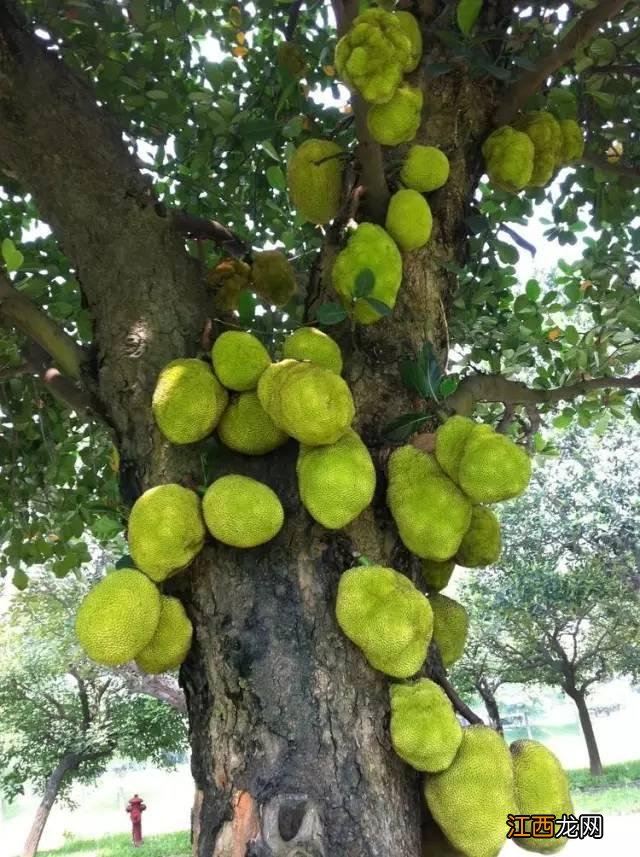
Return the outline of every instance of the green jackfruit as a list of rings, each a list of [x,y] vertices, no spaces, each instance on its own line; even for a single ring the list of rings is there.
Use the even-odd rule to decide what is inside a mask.
[[[176,484],[170,483],[156,486],[144,492],[133,505],[128,522],[128,540],[130,553],[137,567],[155,581],[160,582],[187,566],[201,550],[204,542],[205,530],[201,514],[199,497],[195,492]]]
[[[192,636],[192,625],[181,602],[176,598],[163,595],[161,599],[161,608],[159,622],[154,635],[151,640],[135,657],[136,663],[146,674],[157,674],[177,669],[185,659],[190,649]]]
[[[482,148],[487,173],[492,184],[501,189],[513,193],[517,193],[530,184],[534,168],[535,146],[528,135],[509,126],[502,126],[492,133],[485,141]]]
[[[317,224],[328,224],[339,212],[344,168],[343,150],[339,145],[331,141],[319,139],[309,139],[297,148],[288,164],[287,177],[291,200],[300,215],[307,221]]]
[[[265,371],[260,378],[257,389],[258,398],[262,406],[278,426],[282,419],[279,409],[279,400],[278,393],[281,373],[285,373],[290,368],[294,366],[299,365],[299,361],[291,359],[287,359],[271,364]]]
[[[411,39],[404,32],[403,25],[396,15],[381,9],[371,8],[356,17],[347,33],[338,41],[335,54],[335,64],[338,75],[351,90],[357,90],[368,103],[381,104],[389,100],[402,82],[403,74],[411,69],[415,52]]]
[[[425,454],[410,444],[394,451],[389,459],[387,501],[401,538],[407,548],[421,558],[441,561],[451,558],[456,552],[471,520],[471,504],[458,488],[440,469],[434,456]]]
[[[216,288],[215,297],[215,306],[224,311],[231,311],[237,309],[238,299],[241,292],[252,288],[251,277],[251,267],[246,263],[237,259],[226,259],[207,273],[207,280],[210,285]]]
[[[424,793],[428,808],[437,824],[451,844],[467,857],[496,857],[506,843],[507,815],[513,812],[514,802],[513,772],[510,753],[503,739],[493,730],[484,726],[471,726],[463,731],[462,743],[450,767],[439,773],[426,775]]]
[[[202,501],[204,518],[208,529],[214,538],[223,543],[238,548],[250,548],[266,543],[277,535],[284,523],[284,512],[278,496],[266,485],[253,479],[239,475],[229,475],[217,479],[207,490]]]
[[[199,441],[211,433],[217,424],[228,402],[228,395],[207,364],[198,359],[177,359],[166,365],[158,377],[152,400],[152,409],[155,420],[163,435],[174,444],[185,444]]]
[[[584,133],[581,127],[575,120],[569,119],[564,119],[559,122],[562,138],[562,144],[559,157],[559,165],[564,166],[573,162],[580,160],[583,156],[585,144]]]
[[[429,560],[423,560],[421,568],[422,576],[428,592],[436,592],[445,588],[448,584],[456,565],[454,558],[439,562]]]
[[[472,511],[471,523],[463,538],[455,558],[458,565],[470,568],[484,567],[495,563],[500,556],[501,548],[501,533],[499,521],[492,511],[480,505],[475,505]]]
[[[392,569],[379,566],[360,566],[343,573],[339,581],[336,609],[337,621],[345,635],[360,648],[371,666],[395,678],[407,678],[415,674],[425,661],[432,631],[432,613],[428,600],[416,589],[408,578]]]
[[[454,415],[439,426],[436,432],[436,438],[435,455],[439,465],[449,478],[457,483],[459,466],[466,443],[472,431],[478,424],[466,417]]]
[[[241,331],[226,331],[216,338],[211,353],[213,366],[217,376],[223,385],[229,389],[237,391],[243,391],[255,389],[262,374],[271,363],[270,357],[266,349],[259,339],[247,332]]]
[[[301,446],[297,463],[298,486],[303,504],[313,518],[328,529],[338,529],[346,526],[358,516],[372,502],[376,481],[376,473],[369,451],[355,431],[349,429],[335,444],[316,447]]]
[[[369,108],[367,115],[367,124],[369,132],[375,141],[383,145],[390,146],[396,146],[413,140],[420,126],[423,103],[422,89],[405,84],[397,89],[389,101],[383,104],[376,104]]]
[[[297,285],[293,269],[284,254],[276,249],[257,253],[253,255],[252,276],[253,287],[257,293],[261,297],[268,303],[280,307],[286,305],[297,292]]]
[[[395,12],[395,17],[400,25],[402,30],[409,40],[411,47],[409,58],[405,60],[404,71],[408,73],[415,70],[419,64],[422,57],[423,47],[423,41],[419,23],[415,16],[406,11]]]
[[[391,196],[386,217],[385,228],[402,251],[415,250],[427,243],[431,235],[432,227],[432,216],[430,207],[425,198],[415,190],[407,189],[401,189]]]
[[[534,740],[523,739],[513,742],[510,747],[513,763],[516,806],[512,813],[520,815],[549,814],[560,818],[565,814],[570,816],[574,812],[567,775],[556,756],[542,744]],[[516,837],[512,840],[524,850],[547,854],[555,853],[563,848],[568,840],[566,836],[552,839],[542,838],[524,838]],[[524,822],[524,829],[530,831],[531,822]]]
[[[402,279],[402,258],[395,243],[383,228],[377,225],[365,222],[360,224],[348,240],[347,245],[336,257],[332,271],[333,286],[347,308],[353,308],[353,316],[358,323],[369,324],[376,322],[383,317],[365,298],[354,298],[358,276],[367,269],[374,275],[374,286],[368,296],[384,304],[391,309],[395,306],[396,298]]]
[[[149,644],[157,629],[161,613],[161,602],[159,590],[147,577],[138,570],[126,568],[111,571],[90,590],[81,603],[76,616],[75,627],[76,636],[87,655],[96,662],[108,666],[119,666],[133,659]]]
[[[443,186],[448,180],[450,169],[449,161],[446,155],[439,149],[433,146],[413,145],[409,150],[403,163],[400,174],[400,180],[408,188],[424,193],[429,193]]]
[[[531,476],[531,462],[526,452],[507,437],[492,431],[488,432],[484,426],[477,426],[469,436],[459,465],[458,480],[460,487],[474,503],[492,504],[522,495],[528,484]]]
[[[433,640],[438,647],[444,667],[452,666],[463,654],[468,631],[469,617],[466,609],[458,602],[440,593],[429,594],[429,600],[434,617]]]
[[[532,176],[528,183],[529,186],[540,187],[546,186],[552,178],[559,160],[563,142],[562,132],[556,119],[551,113],[544,111],[535,111],[524,114],[515,124],[516,129],[527,134],[534,145],[534,160]]]
[[[237,452],[249,455],[263,455],[282,445],[287,441],[288,437],[273,421],[262,406],[255,391],[247,391],[238,395],[233,399],[223,415],[218,425],[218,434],[223,443],[229,448]]]
[[[434,772],[445,770],[453,761],[462,740],[462,729],[455,715],[452,705],[442,688],[429,679],[422,679],[414,683],[402,685],[394,684],[390,686],[391,711],[390,730],[392,744],[396,753],[416,770]]]
[[[339,375],[342,371],[343,365],[341,350],[337,343],[325,333],[313,327],[301,327],[285,338],[283,345],[283,357],[302,361],[307,360]]]

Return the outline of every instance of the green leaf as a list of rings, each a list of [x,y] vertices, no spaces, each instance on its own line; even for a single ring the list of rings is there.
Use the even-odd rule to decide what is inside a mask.
[[[275,148],[269,140],[265,140],[260,143],[260,147],[271,157],[277,162],[280,163],[280,158]]]
[[[271,165],[266,169],[266,176],[270,185],[277,190],[282,191],[286,190],[286,180],[283,171],[279,166]]]
[[[562,429],[566,428],[572,423],[574,415],[573,413],[564,413],[557,416],[553,421],[554,426],[557,428]]]
[[[337,324],[345,320],[348,316],[347,310],[339,304],[332,302],[324,303],[318,308],[316,316],[319,324],[327,326]]]
[[[3,258],[5,262],[8,271],[16,271],[21,267],[24,261],[24,256],[16,247],[13,241],[9,238],[5,238],[2,242],[1,249]]]
[[[456,18],[459,29],[464,35],[468,35],[473,28],[482,10],[483,4],[483,0],[459,0],[456,11]]]
[[[364,298],[368,304],[380,315],[384,317],[388,316],[392,313],[392,309],[387,305],[381,301],[377,299],[369,297]]]
[[[27,574],[21,569],[19,569],[14,572],[12,580],[13,584],[19,591],[23,591],[27,588],[29,580]]]
[[[532,279],[527,282],[525,290],[527,296],[530,300],[535,302],[539,298],[541,291],[540,285],[536,279]]]
[[[242,290],[238,297],[237,306],[240,324],[244,327],[250,327],[255,317],[255,309],[257,304],[257,300],[254,294],[248,290]]]
[[[519,253],[516,247],[501,241],[497,241],[496,244],[497,253],[502,263],[506,265],[512,265],[517,263],[519,258]]]
[[[423,412],[412,412],[403,415],[390,422],[384,426],[382,432],[384,437],[390,441],[402,441],[406,439],[417,432],[420,427],[429,419],[428,415]]]
[[[440,383],[438,390],[440,395],[443,399],[448,397],[454,393],[457,388],[460,380],[455,376],[445,376]]]
[[[115,564],[115,569],[130,568],[135,568],[135,564],[133,560],[130,555],[123,555]]]
[[[375,284],[375,276],[372,270],[368,268],[364,268],[356,276],[354,287],[354,298],[366,298],[372,291]]]
[[[640,396],[636,398],[631,407],[631,414],[634,419],[640,424]]]
[[[145,92],[146,97],[154,101],[165,100],[169,98],[169,94],[163,90],[155,89]]]

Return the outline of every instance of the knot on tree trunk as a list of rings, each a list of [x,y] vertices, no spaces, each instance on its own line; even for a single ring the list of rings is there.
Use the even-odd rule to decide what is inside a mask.
[[[305,795],[291,794],[283,794],[272,798],[263,809],[262,834],[263,840],[268,849],[267,854],[277,857],[325,857],[323,830],[319,810]]]

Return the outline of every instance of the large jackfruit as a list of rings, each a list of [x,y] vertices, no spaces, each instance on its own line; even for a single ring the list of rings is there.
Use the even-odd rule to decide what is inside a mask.
[[[201,514],[200,501],[196,493],[177,484],[170,483],[156,486],[144,492],[133,505],[128,522],[128,540],[130,553],[137,567],[155,581],[160,582],[187,566],[201,550],[204,542],[205,529]]]
[[[496,857],[506,843],[507,815],[514,810],[514,783],[510,753],[503,739],[493,730],[484,726],[471,726],[463,731],[463,738],[457,754],[449,768],[436,774],[429,774],[425,777],[424,792],[428,808],[437,824],[451,844],[467,857]]]
[[[445,588],[448,584],[456,565],[454,558],[440,562],[429,560],[422,560],[421,572],[423,580],[428,591],[433,592],[437,592]]]
[[[444,667],[448,667],[455,663],[463,654],[468,631],[469,619],[467,611],[462,604],[440,593],[429,594],[429,600],[432,610],[434,619],[433,632],[433,641],[437,644]]]
[[[241,331],[226,331],[216,338],[211,353],[213,366],[217,376],[222,384],[229,389],[236,391],[246,391],[256,388],[260,377],[265,370],[271,363],[270,355],[258,338],[247,332]]]
[[[562,145],[560,151],[558,166],[565,166],[582,158],[584,152],[585,142],[584,133],[581,127],[575,120],[569,119],[559,120],[559,124],[562,136]]]
[[[406,84],[398,88],[388,103],[372,105],[367,112],[367,124],[369,132],[375,141],[387,146],[396,146],[413,140],[420,126],[423,103],[423,94],[421,89]]]
[[[128,568],[111,571],[90,590],[81,603],[76,616],[75,631],[82,648],[91,659],[106,666],[119,666],[133,659],[149,644],[157,629],[161,613],[161,599],[157,587],[140,571]]]
[[[563,138],[560,126],[553,115],[545,111],[534,111],[524,114],[515,124],[516,129],[527,134],[534,146],[534,159],[532,175],[528,183],[529,186],[540,187],[546,186],[553,176],[561,156]]]
[[[341,375],[343,365],[342,354],[339,346],[333,339],[321,330],[311,327],[300,327],[284,339],[283,346],[283,357],[302,361],[306,360]]]
[[[420,771],[437,772],[448,768],[455,756],[462,740],[462,729],[455,715],[452,705],[442,688],[429,679],[422,679],[412,684],[391,684],[390,689],[391,710],[390,731],[392,744],[396,753],[413,768]]]
[[[526,134],[509,126],[502,126],[492,133],[485,141],[482,148],[487,173],[492,184],[503,190],[513,193],[517,193],[531,183],[534,167],[535,147],[530,137]]]
[[[490,504],[517,497],[523,493],[529,482],[531,475],[531,462],[526,452],[507,437],[493,431],[487,432],[485,426],[477,426],[470,435],[465,445],[458,472],[458,480],[461,488],[474,503]]]
[[[178,359],[167,364],[158,377],[152,400],[152,411],[157,424],[164,436],[174,444],[185,444],[199,441],[211,433],[217,424],[227,404],[228,394],[206,363],[198,359]]]
[[[404,33],[410,41],[411,48],[409,57],[405,61],[404,72],[410,72],[415,70],[419,64],[422,56],[423,48],[423,41],[419,23],[416,17],[407,11],[396,11],[394,15]]]
[[[180,666],[185,659],[191,646],[192,634],[192,625],[181,602],[177,598],[163,595],[161,599],[161,606],[159,622],[151,641],[135,656],[136,663],[146,674],[157,674],[176,669]]]
[[[301,445],[297,463],[298,484],[302,502],[311,516],[328,529],[338,529],[346,526],[358,516],[372,502],[376,481],[375,469],[367,447],[353,430],[348,430],[335,444],[315,447]]]
[[[309,139],[296,149],[288,164],[287,177],[291,200],[300,215],[307,221],[317,224],[328,224],[339,213],[344,167],[343,149],[333,141],[318,139]]]
[[[379,566],[363,566],[350,569],[342,574],[339,582],[336,609],[337,621],[346,636],[360,648],[370,665],[388,675],[398,678],[407,678],[415,674],[425,661],[432,631],[432,613],[428,600],[416,589],[408,578],[392,569]]]
[[[297,292],[297,285],[294,271],[284,254],[277,250],[269,250],[253,254],[252,274],[253,288],[267,303],[280,307],[286,305]]]
[[[516,805],[512,813],[527,816],[535,814],[555,815],[557,819],[574,813],[567,775],[556,756],[542,744],[533,740],[524,739],[513,742],[510,746],[513,763]],[[526,838],[516,837],[512,840],[525,850],[539,853],[552,854],[562,849],[567,843],[567,837],[549,838]],[[524,829],[530,832],[531,822],[524,822]]]
[[[402,279],[402,258],[396,244],[383,228],[375,224],[363,222],[359,225],[349,238],[346,247],[337,255],[332,270],[332,280],[333,286],[347,308],[352,308],[354,319],[360,324],[369,324],[379,321],[383,316],[363,298],[356,297],[356,288],[359,275],[366,270],[370,271],[374,278],[373,288],[368,296],[384,304],[391,309],[395,306],[396,298]]]
[[[278,496],[266,485],[251,478],[239,475],[229,475],[217,479],[207,490],[202,500],[204,518],[208,529],[213,537],[224,544],[239,548],[251,548],[265,543],[275,537],[284,524],[284,512]]]
[[[410,147],[403,163],[400,174],[400,180],[408,188],[424,193],[429,193],[443,186],[449,178],[450,166],[447,156],[439,149],[435,147],[416,144]]]
[[[431,235],[433,221],[430,207],[425,198],[415,190],[407,189],[401,189],[391,197],[387,211],[385,225],[386,229],[401,250],[408,251],[417,249],[427,243]]]
[[[484,567],[495,563],[500,555],[502,545],[500,524],[495,514],[490,510],[482,506],[477,505],[473,507],[470,526],[463,538],[455,558],[457,564],[471,568]]]
[[[247,455],[263,455],[283,445],[288,439],[288,435],[276,425],[261,405],[256,391],[249,391],[239,394],[232,400],[223,415],[218,425],[218,434],[223,443],[229,448],[237,452]]]
[[[461,491],[440,469],[434,456],[426,454],[408,444],[395,450],[389,458],[387,501],[402,540],[407,548],[421,558],[442,561],[451,558],[456,552],[471,520],[471,504]]]

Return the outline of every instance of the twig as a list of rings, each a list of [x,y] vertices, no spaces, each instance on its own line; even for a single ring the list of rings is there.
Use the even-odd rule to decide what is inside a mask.
[[[484,722],[459,696],[457,692],[446,676],[442,673],[436,675],[435,679],[442,688],[451,702],[455,710],[460,714],[471,724],[483,724]]]
[[[296,0],[296,2],[292,3],[289,12],[287,23],[285,27],[285,37],[287,41],[291,41],[295,33],[300,12],[304,0]]]
[[[172,214],[172,221],[176,229],[182,234],[189,238],[199,240],[211,240],[229,255],[235,258],[242,258],[250,252],[250,246],[234,232],[227,227],[214,220],[209,220],[191,215],[183,211],[179,211]]]
[[[634,77],[640,76],[640,63],[636,64],[626,64],[599,66],[593,66],[584,70],[583,74],[587,76],[603,74],[603,75],[616,74],[628,75]]]

